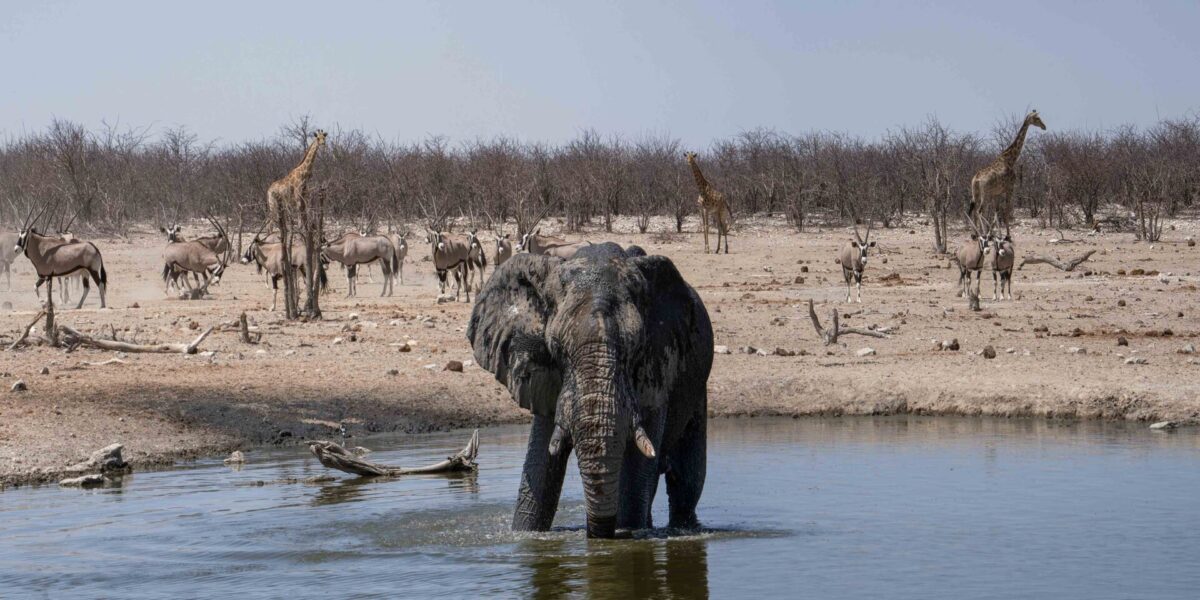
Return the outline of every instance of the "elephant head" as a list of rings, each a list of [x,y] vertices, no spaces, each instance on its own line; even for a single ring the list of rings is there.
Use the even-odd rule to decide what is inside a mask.
[[[699,362],[705,382],[712,359],[711,325],[699,299],[668,259],[608,243],[582,248],[571,261],[542,255],[518,254],[498,268],[479,296],[467,331],[477,362],[508,388],[517,402],[538,417],[553,418],[554,427],[546,451],[553,457],[574,451],[584,486],[589,537],[612,537],[616,523],[622,468],[628,453],[637,452],[650,461],[656,460],[665,422],[643,425],[644,416],[662,414],[677,378],[684,374],[684,361]]]

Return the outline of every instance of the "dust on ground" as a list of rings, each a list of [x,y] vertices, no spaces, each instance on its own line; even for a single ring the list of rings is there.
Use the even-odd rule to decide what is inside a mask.
[[[1099,252],[1071,274],[1043,265],[1029,265],[1014,274],[1015,301],[992,301],[991,272],[985,271],[982,312],[968,311],[966,300],[955,296],[958,268],[931,250],[931,230],[921,219],[871,233],[880,246],[868,263],[862,304],[847,304],[836,250],[853,234],[843,228],[796,232],[777,219],[744,220],[732,236],[733,254],[706,255],[694,221],[680,234],[665,232],[671,224],[657,221],[651,234],[589,232],[581,238],[639,245],[673,259],[686,279],[699,291],[712,317],[716,342],[733,353],[716,355],[708,392],[711,416],[910,413],[1196,421],[1200,416],[1200,355],[1183,353],[1196,340],[1197,248],[1186,243],[1198,230],[1196,221],[1173,221],[1162,243],[1137,243],[1131,234],[1066,232],[1075,243],[1051,243],[1060,233],[1022,225],[1014,231],[1019,257],[1050,254],[1070,258],[1092,248]],[[0,354],[0,485],[52,480],[55,472],[113,441],[126,444],[126,459],[141,468],[258,445],[351,435],[518,422],[527,419],[492,376],[475,365],[464,333],[471,304],[435,302],[439,292],[425,245],[412,239],[404,280],[392,297],[380,298],[381,274],[359,284],[359,297],[346,300],[344,271],[330,269],[334,291],[323,297],[324,322],[288,324],[270,310],[271,292],[252,266],[232,265],[210,298],[191,302],[165,296],[159,276],[162,239],[147,232],[128,239],[99,239],[109,276],[108,310],[99,310],[95,288],[82,310],[58,309],[58,322],[107,337],[144,342],[187,342],[205,327],[234,321],[243,310],[264,333],[261,344],[243,345],[234,330],[214,332],[200,347],[213,355],[132,354],[98,367],[115,353],[81,348],[71,353],[42,346]],[[0,300],[14,306],[0,312],[0,344],[7,346],[38,310],[32,265],[18,257],[11,292],[0,291]],[[892,328],[889,340],[846,335],[837,346],[823,347],[809,320],[807,302],[811,297],[825,326],[834,307],[852,327]],[[935,350],[937,342],[958,339],[959,351]],[[442,369],[451,359],[468,363],[462,373]],[[27,382],[28,392],[7,391],[17,378]],[[997,354],[990,360],[979,353],[989,344]],[[622,220],[617,231],[634,230]],[[767,354],[739,352],[744,346]]]

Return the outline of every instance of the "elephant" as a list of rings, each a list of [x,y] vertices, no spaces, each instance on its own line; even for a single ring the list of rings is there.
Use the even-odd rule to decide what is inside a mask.
[[[696,291],[687,284],[668,257],[646,255],[642,248],[605,243],[582,248],[569,260],[543,255],[517,254],[498,268],[478,296],[467,331],[476,362],[507,387],[516,403],[531,412],[533,419],[512,525],[518,531],[546,531],[552,526],[570,454],[574,450],[584,489],[587,537],[611,538],[619,530],[652,528],[651,509],[660,474],[666,474],[670,528],[693,529],[700,525],[695,514],[706,476],[707,383],[713,360],[713,332],[708,314]]]

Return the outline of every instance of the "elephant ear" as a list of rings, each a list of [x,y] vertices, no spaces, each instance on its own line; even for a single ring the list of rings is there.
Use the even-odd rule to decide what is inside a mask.
[[[646,288],[640,301],[645,337],[634,374],[643,393],[641,401],[644,408],[657,408],[663,405],[676,387],[690,381],[702,386],[706,384],[713,359],[713,335],[708,313],[697,293],[684,280],[670,259],[662,256],[643,256],[630,259],[646,280]]]
[[[549,288],[561,259],[540,255],[520,254],[512,257],[494,272],[476,299],[467,331],[467,337],[472,346],[476,362],[507,387],[520,406],[542,416],[553,416],[561,385],[561,375],[547,347],[545,333],[546,323],[556,304],[554,294]]]

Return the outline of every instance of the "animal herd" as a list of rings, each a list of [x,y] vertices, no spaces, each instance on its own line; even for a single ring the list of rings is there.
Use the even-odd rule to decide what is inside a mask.
[[[1046,128],[1036,110],[1027,114],[1012,143],[993,161],[977,172],[971,182],[971,202],[966,215],[972,237],[953,254],[960,270],[958,293],[978,296],[984,264],[990,259],[994,284],[993,299],[1012,299],[1011,280],[1016,251],[1009,227],[1015,165],[1030,127]],[[345,268],[348,296],[356,296],[358,268],[379,262],[384,278],[381,296],[391,295],[395,278],[403,284],[403,263],[408,253],[407,234],[352,232],[322,243],[319,265],[311,265],[303,246],[297,243],[285,254],[280,240],[257,232],[240,257],[243,264],[254,263],[273,291],[272,310],[277,307],[278,287],[288,264],[306,280],[309,268],[319,269],[318,285],[326,286],[325,263],[338,262]],[[18,253],[29,257],[38,272],[37,292],[45,282],[51,290],[55,279],[61,281],[61,292],[66,295],[71,277],[81,282],[84,291],[77,306],[82,306],[92,282],[99,287],[101,306],[105,306],[107,276],[99,249],[93,243],[75,239],[71,234],[45,235],[32,227],[47,209],[31,220],[32,207],[18,234],[0,234],[0,265],[11,289],[11,265]],[[193,295],[206,293],[208,287],[219,282],[232,256],[231,239],[218,221],[209,218],[217,233],[185,241],[178,223],[159,228],[168,240],[163,252],[162,277],[166,293],[186,290]],[[455,301],[463,293],[468,303],[472,289],[481,291],[489,257],[476,230],[458,234],[427,229],[425,238],[438,280],[440,294],[445,297],[451,274],[455,282]],[[316,130],[301,162],[286,177],[273,183],[268,193],[268,210],[278,217],[280,205],[296,215],[304,212],[303,194],[318,152],[327,140],[325,131]],[[592,242],[574,242],[542,234],[539,227],[522,235],[515,248],[508,234],[496,233],[491,260],[497,268],[519,252],[569,259]],[[684,154],[700,193],[697,201],[702,213],[705,253],[709,253],[709,223],[716,223],[718,253],[724,237],[726,255],[729,251],[728,232],[732,215],[724,197],[702,174],[694,151]],[[841,266],[847,289],[846,303],[857,289],[857,302],[862,303],[862,281],[870,248],[877,246],[868,223],[865,237],[854,227],[854,237],[840,247],[836,261]],[[1003,238],[997,233],[1000,223],[1004,226]],[[993,219],[986,223],[983,216],[991,214]]]

